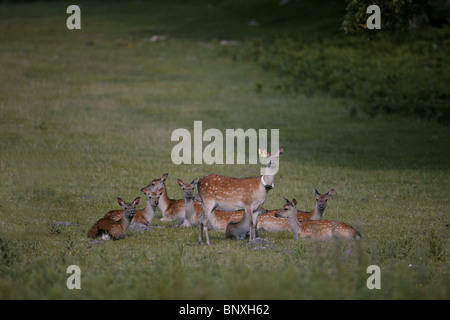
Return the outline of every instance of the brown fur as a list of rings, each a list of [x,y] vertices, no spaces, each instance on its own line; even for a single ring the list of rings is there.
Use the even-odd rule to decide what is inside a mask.
[[[135,213],[135,208],[141,198],[137,197],[132,203],[126,203],[120,198],[118,198],[119,205],[121,205],[124,210],[120,214],[120,210],[116,211],[111,211],[107,213],[104,217],[100,219],[92,226],[88,232],[88,237],[93,238],[101,237],[105,239],[113,238],[111,239],[116,240],[125,238],[125,233]]]

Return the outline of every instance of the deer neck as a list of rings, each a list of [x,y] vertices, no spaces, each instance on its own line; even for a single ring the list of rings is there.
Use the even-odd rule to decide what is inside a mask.
[[[152,207],[150,204],[150,200],[148,198],[148,201],[146,207],[145,207],[143,212],[143,216],[146,221],[148,225],[151,225],[153,219],[155,215],[156,207]]]
[[[193,198],[185,198],[185,219],[186,219],[192,224],[193,224],[195,219],[196,213],[194,206],[194,201],[191,199]]]
[[[316,204],[314,209],[313,212],[311,220],[320,220],[322,218],[325,208],[323,209],[319,209],[318,205],[318,201],[316,201]]]
[[[233,229],[231,233],[235,238],[239,240],[241,239],[245,239],[246,236],[250,229],[250,222],[246,214],[244,213],[242,218],[239,222],[235,223],[233,223]]]
[[[274,186],[274,180],[275,176],[273,175],[262,175],[261,178],[261,184],[267,189],[272,189]]]
[[[161,194],[158,205],[162,212],[164,216],[166,212],[169,208],[171,201],[172,200],[168,198],[166,190],[166,188],[164,185],[164,192]]]
[[[124,214],[122,219],[122,223],[123,233],[125,233],[125,232],[128,228],[134,216],[131,217],[127,216]]]
[[[291,231],[294,235],[294,236],[299,235],[302,231],[302,226],[298,219],[297,218],[297,214],[295,209],[295,214],[293,214],[288,217],[288,221]]]

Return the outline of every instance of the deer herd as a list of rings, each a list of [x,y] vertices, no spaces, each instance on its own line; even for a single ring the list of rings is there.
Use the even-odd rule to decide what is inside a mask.
[[[181,179],[177,179],[177,183],[183,190],[184,199],[173,200],[168,197],[165,184],[169,174],[163,174],[161,178],[154,180],[140,190],[147,198],[147,206],[141,210],[136,210],[140,197],[130,203],[126,203],[119,197],[118,202],[122,209],[109,211],[91,227],[87,237],[118,240],[124,238],[127,230],[147,230],[151,227],[158,205],[162,213],[161,221],[176,221],[180,227],[198,227],[198,242],[203,243],[205,237],[206,243],[210,245],[208,230],[224,231],[227,238],[244,239],[248,236],[251,241],[255,239],[259,231],[274,232],[291,231],[295,239],[329,240],[339,238],[351,241],[361,239],[360,233],[351,226],[342,222],[331,220],[322,220],[327,201],[335,193],[333,188],[323,195],[314,189],[316,205],[312,212],[305,212],[297,209],[295,198],[291,201],[285,198],[285,204],[281,209],[267,210],[262,207],[267,198],[269,192],[274,186],[275,172],[267,169],[264,175],[245,178],[235,178],[212,174],[204,176],[200,179],[196,178],[189,183],[185,183]],[[282,147],[275,153],[264,153],[268,159],[266,169],[278,167],[278,158],[284,152]],[[198,199],[195,194],[197,189]]]

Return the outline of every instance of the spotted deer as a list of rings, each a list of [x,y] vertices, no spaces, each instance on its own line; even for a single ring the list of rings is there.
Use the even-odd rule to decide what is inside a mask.
[[[185,218],[182,226],[188,227],[193,226],[198,226],[199,222],[199,217],[203,211],[203,207],[201,203],[194,200],[194,193],[198,178],[196,178],[190,183],[184,183],[181,179],[177,179],[177,182],[183,190],[185,201]],[[237,211],[229,212],[221,210],[217,208],[211,212],[209,220],[207,224],[209,229],[217,231],[224,231],[229,223],[234,222],[241,220],[244,213],[244,211]]]
[[[207,223],[213,210],[218,207],[225,211],[231,211],[244,210],[250,230],[250,241],[254,240],[256,236],[256,224],[257,214],[253,214],[266,200],[269,190],[273,188],[275,175],[273,168],[278,168],[278,161],[279,157],[283,152],[282,146],[275,154],[267,153],[267,166],[265,174],[257,177],[241,178],[234,178],[212,174],[202,177],[197,184],[199,194],[203,207],[203,213],[200,218],[198,239],[201,244],[203,241],[203,236],[202,227],[206,237],[206,243],[210,245],[209,235],[208,234]]]
[[[302,239],[327,240],[331,240],[336,238],[340,238],[348,240],[357,240],[361,239],[361,233],[349,225],[338,221],[330,220],[317,220],[299,221],[297,218],[296,201],[294,198],[292,202],[285,198],[286,203],[275,215],[275,217],[280,217],[287,218],[290,227],[295,239],[301,238]]]
[[[146,207],[142,210],[136,210],[135,215],[129,227],[130,230],[140,231],[143,230],[150,230],[151,225],[155,215],[157,204],[158,206],[160,196],[163,192],[162,189],[155,192],[151,192],[146,186],[140,189],[146,196],[148,200]]]
[[[257,229],[260,231],[276,232],[285,231],[290,231],[289,224],[287,218],[276,218],[274,214],[280,210],[278,209],[267,211],[267,214],[263,214],[258,217],[257,224]],[[322,219],[327,203],[327,200],[332,197],[334,193],[334,189],[329,190],[326,194],[322,194],[314,187],[314,194],[316,199],[316,203],[314,209],[310,212],[305,212],[297,209],[297,217],[299,221],[310,220],[318,220]],[[230,226],[231,229],[234,226]]]
[[[123,209],[123,213],[111,213],[106,214],[103,218],[99,219],[90,229],[88,233],[88,237],[93,238],[102,237],[102,239],[107,240],[111,239],[115,240],[119,240],[125,238],[125,234],[135,214],[135,206],[140,202],[140,197],[137,197],[134,201],[130,203],[126,203],[120,198],[118,198],[118,203]]]

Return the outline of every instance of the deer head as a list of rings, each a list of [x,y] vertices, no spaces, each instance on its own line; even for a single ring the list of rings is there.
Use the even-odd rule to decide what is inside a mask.
[[[177,181],[177,182],[183,190],[184,196],[187,199],[194,199],[194,193],[197,183],[198,179],[197,177],[189,184],[185,184],[182,180],[178,178]]]
[[[137,197],[133,202],[129,203],[125,203],[123,199],[122,198],[118,198],[118,202],[119,204],[124,210],[123,216],[128,218],[132,218],[134,216],[135,212],[135,208],[139,202],[140,201],[140,197]]]
[[[282,197],[285,199],[286,203],[279,211],[275,213],[275,217],[278,217],[287,218],[292,215],[294,214],[296,215],[297,213],[296,206],[297,202],[296,199],[293,199],[292,202],[287,199],[288,198]]]
[[[268,152],[263,148],[259,149],[258,151],[260,158],[266,158],[266,168],[262,168],[261,170],[261,174],[264,175],[274,175],[278,172],[279,164],[279,157],[284,151],[283,146],[282,148],[281,146],[277,152]]]
[[[152,181],[145,187],[141,188],[141,191],[145,193],[143,190],[145,188],[149,191],[152,192],[156,192],[159,190],[164,188],[164,183],[166,180],[168,176],[168,173],[164,173],[160,179],[155,179]]]
[[[316,188],[314,188],[314,192],[316,199],[316,205],[319,210],[323,210],[326,208],[327,200],[333,195],[334,191],[334,189],[332,189],[325,194],[320,194]]]
[[[158,191],[154,192],[150,191],[151,189],[152,188],[144,187],[140,190],[147,196],[150,206],[155,207],[158,205],[160,196],[161,196],[164,191],[163,189],[159,189]]]

